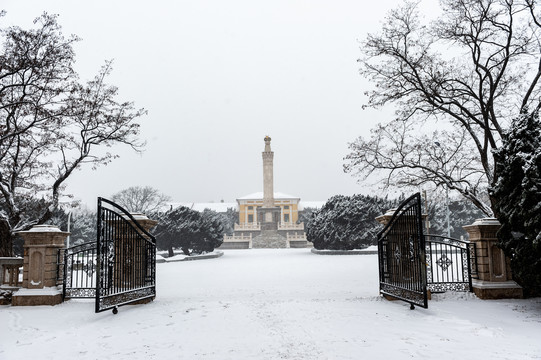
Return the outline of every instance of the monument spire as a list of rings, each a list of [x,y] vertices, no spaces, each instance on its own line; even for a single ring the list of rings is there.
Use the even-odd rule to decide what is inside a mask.
[[[273,178],[273,158],[274,154],[272,150],[270,145],[271,139],[268,135],[264,138],[265,144],[265,148],[262,154],[263,162],[263,208],[270,208],[274,207],[274,201]]]
[[[258,195],[255,199],[251,197],[246,197],[241,200],[237,200],[239,204],[239,224],[235,226],[235,231],[233,237],[224,238],[225,248],[272,248],[303,247],[307,246],[303,223],[296,223],[298,216],[298,203],[300,199],[280,196],[279,204],[275,204],[273,184],[273,158],[274,154],[271,148],[271,138],[267,135],[264,139],[265,147],[262,153],[263,165],[263,200]]]

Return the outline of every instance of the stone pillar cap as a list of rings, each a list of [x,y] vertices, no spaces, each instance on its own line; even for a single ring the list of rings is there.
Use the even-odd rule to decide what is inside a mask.
[[[149,219],[145,214],[137,212],[133,212],[135,213],[130,213],[131,216],[136,220],[149,220]],[[128,219],[130,219],[127,215],[123,215],[123,218]]]
[[[57,232],[61,233],[62,232],[57,226],[53,225],[46,224],[43,224],[39,225],[34,225],[30,230],[26,231],[20,231],[23,232]]]
[[[495,218],[487,217],[488,218],[484,218],[476,219],[475,222],[471,225],[501,225],[499,221]]]

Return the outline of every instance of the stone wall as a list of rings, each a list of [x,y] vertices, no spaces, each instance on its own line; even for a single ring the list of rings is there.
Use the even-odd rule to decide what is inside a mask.
[[[249,249],[250,241],[229,241],[225,242],[225,241],[218,247],[220,250],[239,249]]]

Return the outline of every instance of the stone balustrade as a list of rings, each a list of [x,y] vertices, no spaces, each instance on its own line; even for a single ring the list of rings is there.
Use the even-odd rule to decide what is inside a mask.
[[[245,234],[241,233],[240,234],[230,235],[224,235],[224,241],[220,247],[220,249],[248,249],[252,248],[252,233]]]
[[[292,223],[280,222],[278,226],[278,230],[293,230],[304,231],[304,223],[298,223],[300,224],[294,223]]]
[[[286,235],[287,243],[287,247],[292,248],[303,248],[307,247],[308,243],[306,236],[304,232],[300,233],[287,233]]]
[[[249,241],[252,239],[252,235],[251,233],[249,234],[231,235],[224,235],[224,241]]]
[[[288,241],[307,241],[305,233],[299,234],[300,233],[296,233],[292,234],[288,233],[286,235]]]
[[[234,230],[237,231],[259,231],[261,230],[261,226],[259,222],[257,223],[249,223],[235,224],[234,226]]]
[[[261,229],[261,223],[257,222],[259,223],[249,223],[235,224],[234,226],[234,230],[237,231],[260,231]],[[288,222],[281,222],[279,223],[278,224],[278,230],[293,230],[304,231],[304,223],[298,223],[300,224]]]
[[[0,257],[0,269],[1,273],[0,280],[0,286],[19,287],[19,273],[21,268],[23,268],[23,258],[13,257]]]

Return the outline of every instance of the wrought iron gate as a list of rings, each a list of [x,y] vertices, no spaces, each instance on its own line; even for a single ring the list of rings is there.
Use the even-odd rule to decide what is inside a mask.
[[[131,303],[155,297],[156,249],[155,238],[144,229],[125,209],[106,199],[98,198],[97,234],[97,257],[96,302],[95,311],[99,312],[111,309],[116,313],[117,307]]]
[[[96,242],[92,242],[64,249],[60,249],[58,253],[58,270],[57,268],[58,278],[62,281],[63,287],[63,299],[72,298],[94,298],[96,294],[97,244]]]
[[[475,243],[447,237],[435,235],[425,235],[426,253],[427,275],[427,285],[429,290],[434,293],[448,291],[473,291],[472,282],[472,275],[476,277],[477,271],[477,265]]]
[[[423,235],[423,230],[421,212],[421,195],[417,193],[406,200],[400,205],[386,226],[378,235],[378,245],[380,292],[385,295],[410,303],[412,310],[415,304],[427,309],[427,276],[425,248],[425,239]]]

